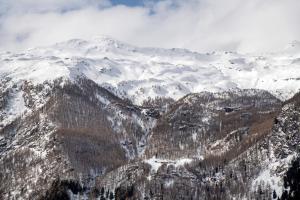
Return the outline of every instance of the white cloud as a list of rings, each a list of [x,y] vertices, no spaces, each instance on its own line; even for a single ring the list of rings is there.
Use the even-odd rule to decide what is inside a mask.
[[[108,35],[120,40],[141,46],[172,47],[181,47],[199,51],[227,50],[248,51],[270,51],[279,49],[292,40],[299,39],[300,31],[299,23],[300,15],[300,0],[253,0],[249,1],[241,0],[187,0],[183,1],[175,0],[168,0],[156,2],[149,2],[143,7],[111,6],[107,0],[42,0],[38,1],[32,0],[10,0],[10,1],[0,0],[0,12],[2,16],[0,20],[0,49],[4,50],[19,49],[51,44],[73,38],[80,38],[87,39],[99,35]]]

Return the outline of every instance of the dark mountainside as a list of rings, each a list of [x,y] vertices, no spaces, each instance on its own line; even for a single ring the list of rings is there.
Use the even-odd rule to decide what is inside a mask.
[[[167,98],[158,98],[144,102],[143,106],[133,105],[129,100],[120,98],[88,79],[81,78],[73,82],[65,82],[61,79],[35,86],[27,81],[6,90],[0,90],[0,118],[5,116],[5,110],[11,97],[10,93],[14,90],[22,90],[26,106],[30,111],[8,124],[0,128],[0,199],[33,199],[48,200],[71,199],[162,199],[166,200],[181,199],[225,200],[230,199],[299,199],[299,183],[300,169],[299,165],[300,121],[300,93],[286,102],[282,102],[266,91],[250,89],[215,93],[204,92],[187,95],[177,101]]]

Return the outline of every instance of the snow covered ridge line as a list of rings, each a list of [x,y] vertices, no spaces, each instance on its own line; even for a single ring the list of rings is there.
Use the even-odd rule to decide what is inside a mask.
[[[140,48],[106,37],[101,37],[90,41],[76,39],[46,47],[42,47],[28,50],[21,53],[14,53],[8,52],[0,54],[0,75],[1,79],[9,78],[12,84],[25,80],[31,81],[36,84],[61,78],[72,80],[78,76],[87,78],[104,87],[120,97],[130,99],[136,104],[141,104],[150,97],[167,97],[178,99],[190,93],[196,93],[204,91],[215,92],[226,91],[230,89],[259,89],[266,90],[282,100],[292,97],[300,88],[300,43],[295,42],[281,52],[260,55],[248,54],[241,54],[233,52],[215,52],[203,54],[183,49]]]

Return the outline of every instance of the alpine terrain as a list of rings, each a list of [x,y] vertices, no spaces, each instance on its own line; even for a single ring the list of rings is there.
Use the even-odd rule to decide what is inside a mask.
[[[89,41],[76,39],[46,47],[39,47],[20,52],[0,52],[0,199],[7,200],[80,200],[84,199],[137,200],[179,200],[300,199],[300,42],[295,41],[279,52],[259,54],[242,54],[235,52],[212,52],[203,54],[183,49],[166,49],[137,47],[106,37],[100,37]]]

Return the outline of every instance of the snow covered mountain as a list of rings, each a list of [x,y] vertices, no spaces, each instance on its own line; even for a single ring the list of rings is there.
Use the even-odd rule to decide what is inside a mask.
[[[242,54],[231,52],[215,52],[203,54],[183,49],[164,49],[135,47],[106,37],[102,37],[89,41],[76,39],[46,47],[40,47],[17,53],[7,52],[0,54],[0,199],[118,199],[276,199],[299,194],[294,192],[290,182],[291,171],[298,167],[290,164],[299,162],[300,124],[300,100],[298,92],[300,88],[300,42],[293,42],[280,52],[260,55]]]
[[[0,78],[11,78],[10,84],[15,84],[23,80],[31,81],[36,84],[62,77],[69,80],[81,76],[90,79],[121,97],[130,98],[135,104],[140,104],[148,98],[163,97],[170,97],[177,100],[187,94],[205,91],[217,92],[235,88],[246,89],[261,89],[266,90],[283,100],[291,97],[300,89],[300,67],[300,53],[299,42],[293,42],[282,52],[259,55],[241,54],[233,52],[215,52],[202,54],[184,49],[173,49],[139,48],[105,37],[101,37],[90,41],[76,39],[54,45],[50,47],[44,47],[33,49],[20,53],[5,52],[0,55]]]

